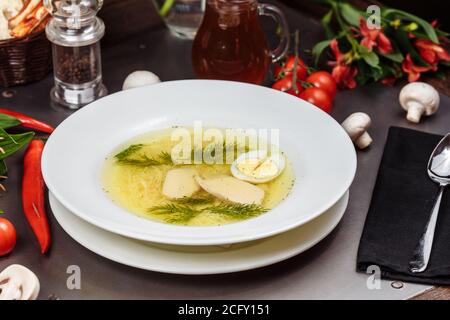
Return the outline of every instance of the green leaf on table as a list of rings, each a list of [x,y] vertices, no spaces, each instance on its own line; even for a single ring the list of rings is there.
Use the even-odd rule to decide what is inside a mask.
[[[363,58],[366,63],[372,67],[377,68],[379,68],[379,58],[376,53],[375,53],[372,51],[365,54],[364,53]]]
[[[419,54],[415,48],[412,44],[410,39],[409,39],[408,35],[404,30],[400,29],[398,29],[394,31],[389,31],[391,29],[387,29],[390,33],[397,41],[398,44],[401,49],[406,55],[408,52],[415,63],[421,66],[429,66],[429,65]]]
[[[29,143],[34,136],[34,132],[30,132],[19,134],[15,134],[9,135],[5,130],[0,128],[0,161],[6,158],[21,149]]]
[[[357,82],[359,85],[363,85],[366,84],[371,77],[371,71],[369,66],[362,60],[358,60],[357,62],[358,72],[355,78]]]
[[[356,9],[351,5],[347,3],[340,3],[339,6],[340,12],[345,21],[351,25],[357,27],[359,26],[359,22],[362,15],[360,11]]]
[[[331,22],[333,15],[333,10],[330,10],[322,17],[321,22],[321,23],[323,27],[327,38],[330,39],[335,37],[335,34],[331,27]]]
[[[382,68],[378,67],[376,68],[371,68],[371,75],[374,81],[376,82],[383,78],[384,77],[384,73]]]
[[[398,63],[402,63],[404,59],[404,57],[401,52],[396,52],[389,54],[385,54],[379,53],[381,56],[385,58]]]
[[[3,161],[5,160],[0,160],[0,176],[2,176],[6,177],[7,175],[7,167],[5,162]]]
[[[368,65],[375,68],[379,68],[379,58],[378,56],[375,52],[371,51],[367,48],[365,46],[359,45],[358,48],[361,56]]]
[[[331,40],[325,40],[318,43],[313,47],[312,52],[312,53],[314,57],[314,65],[317,65],[319,61],[320,57],[325,49],[330,45]]]
[[[17,126],[21,124],[20,120],[18,120],[18,119],[5,114],[0,113],[0,128],[5,129]]]
[[[435,77],[441,80],[447,80],[447,76],[446,72],[442,70],[439,70],[434,73],[434,75]]]
[[[444,31],[440,29],[435,29],[436,32],[438,36],[446,37],[450,36],[450,33]]]
[[[382,15],[385,19],[386,18],[392,15],[396,16],[401,19],[417,23],[425,32],[429,38],[429,39],[435,43],[439,43],[438,37],[436,31],[432,26],[431,24],[424,20],[414,15],[404,11],[396,9],[390,8],[382,10]]]

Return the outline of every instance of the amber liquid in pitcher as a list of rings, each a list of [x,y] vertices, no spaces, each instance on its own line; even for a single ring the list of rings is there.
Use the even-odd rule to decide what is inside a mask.
[[[259,20],[257,1],[253,0],[207,0],[204,19],[193,44],[193,67],[198,78],[205,79],[216,79],[237,81],[258,84],[262,84],[270,66],[270,59],[267,41]]]

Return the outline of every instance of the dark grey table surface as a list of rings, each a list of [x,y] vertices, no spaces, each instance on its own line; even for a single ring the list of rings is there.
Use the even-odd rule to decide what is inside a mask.
[[[350,192],[350,202],[343,220],[334,232],[315,247],[300,255],[275,265],[251,271],[224,275],[208,276],[188,276],[170,275],[138,270],[109,261],[89,251],[74,241],[62,230],[49,211],[53,243],[50,253],[46,257],[40,254],[34,237],[23,215],[20,196],[20,182],[22,175],[22,153],[7,160],[10,176],[6,183],[7,191],[0,196],[0,207],[6,211],[5,217],[12,220],[18,231],[18,242],[13,254],[0,259],[0,270],[13,263],[25,264],[37,274],[41,282],[41,299],[52,297],[63,299],[92,298],[153,298],[158,299],[181,298],[210,298],[215,299],[238,298],[289,298],[406,298],[426,288],[425,286],[407,285],[400,292],[386,288],[378,293],[370,292],[361,285],[365,282],[365,276],[356,274],[354,266],[358,242],[363,226],[389,126],[400,126],[441,134],[450,131],[450,98],[442,96],[441,107],[437,115],[426,119],[419,125],[408,124],[398,102],[399,85],[393,88],[373,84],[355,90],[338,92],[332,116],[339,122],[353,112],[364,111],[371,115],[374,123],[370,131],[375,143],[368,151],[358,152],[358,171]],[[191,42],[173,38],[161,24],[117,43],[110,41],[103,48],[104,81],[110,93],[120,90],[124,78],[131,72],[138,69],[148,69],[159,75],[163,81],[194,78],[190,58]],[[52,76],[48,77],[42,81],[24,86],[12,88],[13,95],[10,99],[0,95],[0,106],[20,111],[44,120],[56,126],[72,112],[54,109],[50,107],[49,92],[53,83]],[[322,37],[320,26],[316,21],[290,9],[284,8],[292,28],[300,30],[302,37],[301,48],[309,48]],[[82,271],[82,290],[69,290],[66,285],[67,275],[66,270],[69,265],[79,265]]]

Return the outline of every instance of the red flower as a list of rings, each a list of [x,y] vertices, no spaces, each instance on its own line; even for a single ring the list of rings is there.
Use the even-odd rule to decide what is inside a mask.
[[[339,49],[337,40],[333,39],[330,44],[330,47],[337,61],[330,63],[335,66],[332,71],[332,75],[338,85],[343,88],[347,88],[352,89],[356,87],[356,83],[355,79],[354,79],[358,72],[357,68],[351,65],[351,61],[348,57],[348,54],[343,54]]]
[[[386,36],[383,32],[381,28],[379,29],[368,29],[367,23],[365,19],[361,17],[360,20],[360,33],[363,38],[361,41],[361,44],[371,50],[376,46],[380,52],[384,54],[390,54],[393,50],[390,40]]]
[[[450,61],[450,54],[441,46],[427,39],[418,39],[415,41],[415,45],[419,52],[419,53],[424,60],[435,68],[437,68],[436,65],[439,61]]]
[[[354,79],[358,72],[357,68],[354,66],[341,64],[334,67],[332,71],[332,75],[338,85],[343,88],[347,88],[351,89],[355,88],[357,84],[356,83],[355,79]]]
[[[382,79],[380,82],[384,85],[389,86],[393,86],[395,83],[397,79],[395,78],[397,77],[389,77]]]
[[[420,77],[420,73],[426,72],[434,68],[431,66],[427,67],[419,66],[414,64],[411,58],[411,55],[408,53],[404,61],[403,60],[402,68],[404,72],[408,74],[408,81],[411,82],[417,81]]]

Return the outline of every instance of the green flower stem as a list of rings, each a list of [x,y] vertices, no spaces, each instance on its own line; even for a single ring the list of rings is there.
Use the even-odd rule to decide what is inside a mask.
[[[166,17],[172,7],[174,3],[174,0],[166,0],[162,6],[161,7],[159,11],[160,16],[164,18],[165,17]]]

